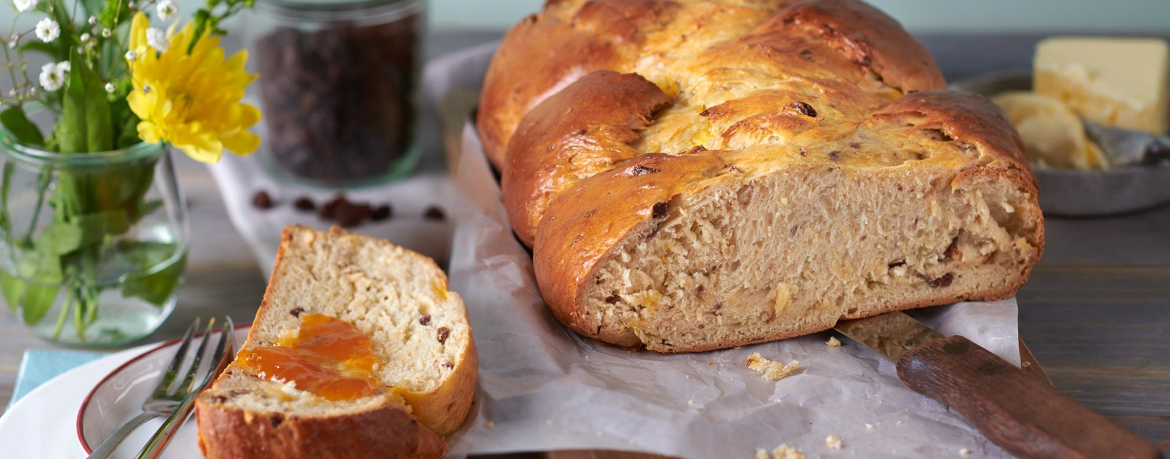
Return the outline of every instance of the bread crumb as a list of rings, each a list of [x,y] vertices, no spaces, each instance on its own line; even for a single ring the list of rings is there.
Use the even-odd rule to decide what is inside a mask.
[[[830,337],[830,339],[825,344],[829,347],[840,347],[842,343],[835,337]]]
[[[490,420],[485,423],[485,427],[488,429],[492,429],[494,426],[494,421],[490,421]]]
[[[872,424],[868,423],[865,424],[867,430],[872,430],[876,427]]]
[[[835,435],[829,435],[825,441],[827,447],[831,450],[838,450],[842,449],[842,442],[840,438]]]
[[[295,383],[292,381],[276,381],[282,384],[281,390],[286,396],[294,398],[299,398],[303,397],[306,393],[297,389]]]
[[[759,353],[753,353],[747,359],[746,363],[748,368],[761,374],[766,379],[772,381],[777,381],[790,375],[798,369],[799,362],[795,360],[785,364],[763,358]]]
[[[781,444],[772,451],[773,459],[805,459],[803,453],[796,449],[785,444]]]
[[[897,421],[895,425],[900,425],[904,422],[900,420],[898,421]]]
[[[694,404],[694,400],[692,399],[690,400],[688,400],[688,405],[692,405]]]
[[[712,366],[717,365],[717,362],[715,361],[711,361],[707,363],[709,364],[707,365]]]
[[[802,452],[785,444],[781,444],[774,449],[769,457],[767,450],[761,449],[756,449],[754,459],[806,459]]]
[[[959,450],[959,454],[963,456],[967,456],[971,454],[971,450],[970,450],[967,448],[962,448]]]

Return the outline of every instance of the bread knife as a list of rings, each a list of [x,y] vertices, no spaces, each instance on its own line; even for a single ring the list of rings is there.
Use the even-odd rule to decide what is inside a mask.
[[[1067,396],[964,337],[958,335],[946,337],[902,312],[891,312],[864,319],[841,321],[834,328],[842,334],[895,362],[899,378],[911,389],[944,403],[960,413],[992,442],[1022,458],[1099,459],[1115,458],[1130,459],[1152,459],[1163,457],[1154,445]]]

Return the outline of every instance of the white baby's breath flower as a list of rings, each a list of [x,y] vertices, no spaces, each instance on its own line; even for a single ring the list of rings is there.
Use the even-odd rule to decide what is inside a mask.
[[[89,42],[92,38],[90,34],[88,33],[84,33],[80,35],[79,40],[84,43],[85,42]]]
[[[45,18],[38,22],[35,27],[35,35],[41,40],[46,43],[54,41],[60,35],[60,27],[55,21],[49,18]]]
[[[163,0],[157,4],[156,8],[159,18],[163,21],[170,21],[178,15],[179,9],[176,3],[171,0]]]
[[[18,93],[18,90],[15,88],[13,88],[8,91],[9,96],[15,97]]]
[[[128,61],[136,61],[138,58],[138,54],[135,50],[130,50],[126,52],[124,57]]]
[[[101,36],[105,38],[109,38],[112,34],[112,30],[108,28],[103,28],[101,31]]]
[[[89,25],[94,25],[97,23],[97,19],[96,16],[90,16],[87,21]]]
[[[39,0],[13,0],[13,3],[18,12],[22,13],[33,9],[37,4]]]
[[[64,79],[61,74],[57,70],[57,65],[53,63],[47,63],[42,66],[39,78],[40,85],[47,91],[55,91],[61,88],[64,83]]]
[[[113,93],[115,90],[115,86],[111,83],[106,83],[104,87],[107,93]]]
[[[54,71],[59,79],[63,82],[67,81],[71,70],[71,63],[68,61],[64,61],[56,64],[55,65]]]
[[[166,52],[169,47],[170,43],[164,32],[157,28],[152,27],[147,29],[146,34],[147,44],[152,48],[159,52]]]
[[[132,10],[136,8],[136,3],[132,1],[128,3],[128,8]]]
[[[18,34],[14,34],[7,40],[7,45],[9,49],[16,49],[19,44],[20,37]]]

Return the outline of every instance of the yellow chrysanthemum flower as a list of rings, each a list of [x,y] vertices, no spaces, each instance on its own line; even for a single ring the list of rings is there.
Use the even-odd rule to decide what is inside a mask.
[[[196,39],[193,26],[190,22],[175,34],[173,24],[163,38],[158,30],[150,30],[148,17],[139,12],[133,19],[130,32],[128,58],[134,90],[127,97],[130,108],[141,120],[137,127],[140,138],[146,142],[168,142],[197,161],[213,164],[222,158],[224,148],[240,155],[250,154],[258,148],[261,139],[247,130],[261,119],[260,110],[253,105],[240,103],[246,87],[258,77],[245,71],[247,51],[240,51],[226,59],[218,37],[205,34],[191,48],[191,41]]]

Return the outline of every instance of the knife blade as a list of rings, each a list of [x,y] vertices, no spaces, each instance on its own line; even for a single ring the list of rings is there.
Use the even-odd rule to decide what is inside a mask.
[[[1154,445],[1054,389],[964,337],[958,335],[947,337],[902,312],[891,312],[863,319],[841,321],[834,327],[837,331],[896,363],[898,377],[911,389],[946,404],[960,413],[975,427],[1000,447],[1022,458],[1103,459],[1109,458],[1154,459],[1161,455]]]

